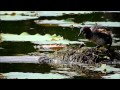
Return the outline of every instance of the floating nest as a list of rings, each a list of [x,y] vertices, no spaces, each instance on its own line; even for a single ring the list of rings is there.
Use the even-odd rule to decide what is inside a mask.
[[[82,48],[76,47],[78,48],[72,47],[74,48],[68,48],[64,54],[63,59],[64,61],[69,62],[77,62],[89,64],[104,63],[109,63],[115,61],[120,61],[120,52],[118,50],[114,50],[114,49],[109,50],[103,47],[102,47],[98,49],[94,47],[80,47]]]
[[[120,68],[120,52],[119,50],[115,50],[113,49],[109,50],[103,47],[102,47],[98,49],[94,47],[85,47],[87,46],[80,47],[75,45],[75,46],[72,45],[71,47],[70,45],[58,51],[56,51],[53,53],[44,53],[46,54],[38,52],[34,53],[35,55],[40,56],[39,61],[40,64],[48,64],[56,68],[70,68],[70,71],[72,71],[76,72],[81,75],[87,78],[94,79],[100,79],[102,75],[103,76],[108,74],[107,73],[103,73],[100,71],[94,71],[94,67],[95,68],[101,67],[102,64],[109,65],[113,66],[117,68]],[[106,70],[105,68],[104,70]]]
[[[71,46],[67,46],[67,47],[61,50],[57,51],[56,51],[53,53],[49,53],[45,54],[38,52],[34,53],[35,55],[40,56],[41,56],[39,60],[40,62],[42,61],[52,63],[56,62],[56,63],[69,65],[70,64],[77,64],[75,63],[82,64],[80,63],[88,64],[92,64],[94,65],[100,63],[108,64],[112,64],[114,62],[115,64],[115,61],[120,61],[120,52],[119,50],[115,50],[113,49],[109,50],[103,47],[102,47],[98,49],[94,47],[84,47],[86,46],[79,48],[81,47],[73,46],[75,47]]]
[[[4,76],[3,76],[0,72],[0,79],[4,79],[6,77]]]

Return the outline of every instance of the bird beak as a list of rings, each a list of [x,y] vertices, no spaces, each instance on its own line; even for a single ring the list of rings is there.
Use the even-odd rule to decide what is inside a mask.
[[[82,34],[80,33],[77,35],[80,36]]]
[[[78,35],[79,37],[81,35],[81,31]]]
[[[79,33],[78,36],[81,36],[79,35],[83,34],[83,28],[81,28]]]

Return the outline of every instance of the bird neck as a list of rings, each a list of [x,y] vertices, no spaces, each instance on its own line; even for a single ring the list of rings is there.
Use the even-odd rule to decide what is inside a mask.
[[[87,32],[85,35],[86,38],[89,39],[92,37],[92,33],[91,32]]]

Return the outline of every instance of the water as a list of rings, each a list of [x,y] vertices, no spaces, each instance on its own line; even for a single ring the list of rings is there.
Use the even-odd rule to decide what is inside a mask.
[[[0,66],[0,72],[2,72],[6,79],[63,79],[72,78],[69,76],[56,73],[51,73],[51,70],[55,70],[54,68],[50,67],[51,66],[45,64],[41,65],[37,64],[9,64],[1,63]]]
[[[119,32],[120,26],[120,12],[73,12],[61,12],[46,12],[42,11],[41,13],[39,10],[37,18],[34,18],[30,20],[24,20],[21,18],[22,20],[12,20],[17,18],[13,18],[14,16],[7,18],[4,20],[2,19],[0,19],[4,21],[0,21],[0,31],[1,35],[0,38],[2,35],[0,46],[0,56],[21,56],[28,55],[28,53],[35,52],[36,52],[36,49],[34,47],[35,45],[40,44],[52,44],[58,42],[62,44],[67,44],[71,42],[72,41],[74,41],[75,42],[70,44],[75,44],[79,45],[78,41],[79,42],[85,42],[87,46],[91,47],[96,46],[96,45],[88,41],[82,36],[78,36],[79,31],[81,27],[87,26],[91,26],[96,23],[106,27],[112,31],[113,35],[113,41],[112,48],[116,48],[116,49],[120,50],[120,30]],[[57,73],[54,74],[50,71],[54,68],[50,69],[52,68],[49,66],[46,68],[40,68],[44,66],[42,66],[34,64],[8,64],[0,63],[0,73],[7,73],[8,77],[12,73],[13,76],[15,74],[16,76],[21,74],[21,76],[24,75],[28,75],[32,76],[28,78],[34,78],[34,77],[32,73],[36,74],[35,75],[35,77],[43,77],[39,74],[41,74],[44,76],[42,73],[47,73],[47,75],[49,75],[54,76],[50,78],[71,78],[69,76],[65,76],[65,77],[60,74],[60,75]],[[19,77],[14,77],[12,76],[12,78],[21,78]],[[82,77],[78,76],[80,77],[79,78],[84,78]],[[10,19],[8,20],[6,20],[6,19]],[[77,76],[75,77],[78,78]]]

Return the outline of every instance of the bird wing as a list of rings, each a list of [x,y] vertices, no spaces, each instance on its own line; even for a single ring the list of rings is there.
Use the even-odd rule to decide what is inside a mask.
[[[101,33],[108,35],[111,35],[111,32],[106,30],[107,29],[96,29],[95,33],[96,32]]]
[[[107,35],[111,35],[113,33],[110,31],[106,31],[108,30],[104,27],[96,24],[94,26],[90,28],[93,33],[102,33]]]

